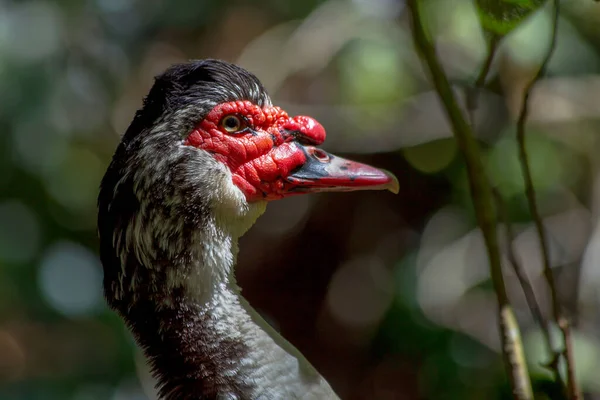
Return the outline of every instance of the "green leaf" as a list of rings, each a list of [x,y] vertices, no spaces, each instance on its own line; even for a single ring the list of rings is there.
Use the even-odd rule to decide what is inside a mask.
[[[515,28],[526,18],[544,4],[547,0],[476,0],[477,7],[480,20],[485,31],[494,35],[503,36],[507,34]]]

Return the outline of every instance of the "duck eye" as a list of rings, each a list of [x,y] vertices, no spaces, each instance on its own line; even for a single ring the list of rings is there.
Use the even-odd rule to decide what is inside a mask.
[[[240,131],[244,129],[245,127],[243,122],[238,116],[232,115],[231,115],[224,117],[221,121],[221,125],[227,132],[231,133],[235,133]]]

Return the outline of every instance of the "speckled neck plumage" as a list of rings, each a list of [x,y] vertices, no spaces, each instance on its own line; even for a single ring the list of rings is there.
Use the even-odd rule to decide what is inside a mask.
[[[207,234],[197,236],[205,238],[191,257],[192,265],[187,268],[188,274],[178,283],[172,281],[169,285],[173,287],[169,292],[147,292],[147,296],[137,298],[120,311],[150,362],[154,375],[158,381],[160,398],[169,399],[329,399],[336,398],[330,387],[298,351],[273,330],[248,304],[240,295],[232,275],[217,278],[207,285],[205,280],[198,280],[193,277],[197,272],[234,266],[237,250],[237,237],[221,232],[207,240]],[[220,231],[219,224],[215,220],[204,221],[204,228],[209,232]],[[208,254],[202,250],[210,249]]]
[[[213,308],[190,301],[181,293],[173,293],[172,303],[166,306],[147,300],[140,301],[124,313],[124,317],[150,362],[154,376],[157,380],[161,399],[199,399],[234,398],[252,398],[248,395],[255,392],[255,385],[243,375],[243,371],[238,365],[238,361],[247,358],[249,351],[248,346],[240,340],[219,336],[215,324],[216,315]]]

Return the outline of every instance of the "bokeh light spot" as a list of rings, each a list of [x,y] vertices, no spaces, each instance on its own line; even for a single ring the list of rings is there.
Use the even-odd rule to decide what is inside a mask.
[[[455,141],[452,139],[442,139],[403,149],[403,153],[406,160],[416,169],[425,173],[435,173],[441,171],[450,164],[455,157],[457,152]]]
[[[541,63],[547,52],[550,44],[551,32],[551,18],[549,13],[538,12],[528,18],[506,38],[505,44],[506,50],[513,60],[521,64],[538,66]]]
[[[522,194],[524,190],[524,183],[518,155],[517,143],[512,132],[508,132],[505,136],[497,142],[487,158],[487,169],[491,178],[503,196],[508,197]],[[530,133],[527,137],[527,150],[529,158],[529,163],[535,185],[538,190],[548,189],[559,185],[570,171],[565,171],[565,165],[559,162],[563,158],[556,145],[547,139]],[[571,173],[570,179],[575,178]]]
[[[15,3],[15,8],[9,9],[9,16],[7,19],[9,23],[8,34],[8,39],[5,44],[6,49],[9,54],[24,61],[34,61],[51,55],[59,48],[62,34],[61,29],[60,16],[52,2],[32,1]]]
[[[96,256],[89,250],[82,246],[72,242],[59,242],[45,252],[39,271],[38,281],[42,292],[50,306],[68,316],[78,316],[91,313],[97,310],[102,303],[102,276],[100,263]]]
[[[360,113],[352,116],[352,123],[359,126],[377,128],[388,126],[391,122],[397,120],[397,114],[380,105],[395,103],[404,99],[412,93],[413,87],[410,70],[406,66],[398,46],[385,37],[376,35],[372,38],[357,40],[348,46],[347,50],[341,53],[339,62],[340,74],[340,96],[343,101],[360,106]],[[345,134],[352,134],[351,130]]]
[[[148,398],[144,392],[142,388],[137,381],[131,379],[127,379],[120,383],[113,394],[112,400],[148,400]]]
[[[341,322],[356,327],[365,327],[374,325],[380,322],[393,300],[393,290],[394,282],[392,274],[377,257],[365,257],[351,260],[340,268],[335,274],[332,279],[327,297],[328,304],[333,316]]]

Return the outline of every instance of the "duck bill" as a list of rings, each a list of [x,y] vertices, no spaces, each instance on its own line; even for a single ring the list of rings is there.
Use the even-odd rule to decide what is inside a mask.
[[[339,157],[312,146],[302,146],[306,156],[306,162],[285,178],[290,185],[290,192],[303,193],[326,192],[342,192],[364,190],[388,190],[396,195],[399,191],[399,183],[397,178],[390,172],[357,162]]]

